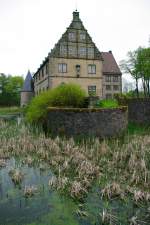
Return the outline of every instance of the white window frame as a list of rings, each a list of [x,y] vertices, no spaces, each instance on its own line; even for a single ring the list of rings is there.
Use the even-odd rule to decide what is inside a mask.
[[[88,67],[88,74],[96,74],[96,65],[94,64],[89,64]]]
[[[58,72],[61,73],[67,73],[67,64],[63,63],[59,63],[58,66]]]

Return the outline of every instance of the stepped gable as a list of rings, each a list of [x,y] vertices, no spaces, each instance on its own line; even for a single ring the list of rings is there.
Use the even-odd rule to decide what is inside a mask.
[[[122,74],[118,65],[117,64],[115,59],[111,51],[107,52],[101,52],[103,59],[103,72],[104,76],[106,74],[116,74],[120,75]]]
[[[29,70],[28,72],[25,79],[22,90],[20,91],[25,92],[33,92],[33,79],[31,74]]]
[[[53,57],[68,58],[81,58],[77,52],[78,48],[81,46],[86,47],[86,49],[89,47],[94,48],[94,55],[93,59],[98,59],[103,60],[103,59],[100,52],[93,41],[92,40],[92,39],[85,28],[79,16],[79,12],[78,11],[74,11],[76,12],[73,12],[73,19],[70,25],[55,46],[51,51],[49,54],[49,56]],[[76,49],[76,55],[72,56],[71,57],[68,53],[68,47],[70,46],[75,47]],[[71,32],[75,34],[75,39],[69,40],[69,33],[71,33]],[[85,35],[87,35],[86,36],[85,40],[81,40],[80,37],[80,35],[81,33]],[[65,54],[61,54],[60,48],[64,48],[64,50]]]

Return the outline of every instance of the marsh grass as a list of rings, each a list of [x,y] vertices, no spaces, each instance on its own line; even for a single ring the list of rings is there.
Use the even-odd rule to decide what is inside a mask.
[[[57,137],[53,139],[51,137],[47,137],[40,129],[22,124],[18,126],[14,123],[0,121],[0,125],[1,129],[0,134],[0,157],[1,161],[11,157],[23,157],[28,165],[33,165],[35,160],[38,164],[46,163],[50,169],[51,168],[55,175],[50,179],[48,184],[50,188],[57,190],[64,194],[72,197],[76,201],[83,202],[89,191],[92,187],[95,181],[97,181],[99,191],[100,199],[108,201],[112,201],[118,199],[125,203],[129,197],[139,208],[145,203],[149,209],[150,205],[150,136],[147,134],[141,135],[137,134],[131,135],[126,135],[123,139],[101,140],[94,138],[90,140],[83,140],[78,143],[72,138],[69,139]],[[104,208],[100,214],[101,220],[105,224],[115,221],[117,218],[109,211]],[[133,224],[134,218],[128,224]],[[139,221],[138,217],[135,221]]]

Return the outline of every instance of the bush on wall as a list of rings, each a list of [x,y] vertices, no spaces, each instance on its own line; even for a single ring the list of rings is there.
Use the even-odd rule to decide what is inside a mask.
[[[103,99],[105,100],[101,100],[97,102],[96,107],[103,108],[114,108],[118,107],[118,104],[117,100],[113,99]]]
[[[26,116],[27,121],[32,122],[32,123],[40,121],[42,122],[46,116],[47,112],[47,108],[48,106],[55,107],[55,106],[60,107],[73,107],[75,108],[80,107],[84,104],[84,100],[86,95],[85,91],[78,85],[76,84],[63,84],[51,90],[46,91],[42,93],[34,98],[33,99],[27,109]]]

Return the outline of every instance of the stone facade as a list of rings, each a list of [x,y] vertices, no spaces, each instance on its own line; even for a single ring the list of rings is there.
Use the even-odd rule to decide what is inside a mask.
[[[34,75],[34,87],[35,95],[37,95],[41,92],[55,87],[60,84],[65,83],[78,83],[86,91],[87,95],[94,95],[100,98],[105,98],[106,94],[103,90],[103,88],[105,77],[104,78],[103,68],[106,64],[102,54],[98,49],[90,36],[87,31],[84,27],[82,22],[79,16],[79,12],[75,11],[73,14],[73,19],[70,25],[62,36],[58,42],[45,59],[37,71]],[[119,81],[120,80],[117,84],[120,87],[114,93],[120,93],[121,89],[121,74],[120,72],[119,77],[120,75]]]
[[[128,123],[127,108],[128,107],[119,107],[121,108],[111,109],[65,109],[53,108],[49,108],[46,123],[47,130],[56,135],[60,134],[68,136],[72,136],[76,135],[83,136],[97,136],[102,138],[107,137],[112,137],[116,136],[121,135],[126,128]]]
[[[29,70],[28,72],[24,82],[21,92],[21,98],[20,103],[21,107],[28,105],[28,104],[34,96],[34,88],[33,79],[31,74]]]
[[[25,92],[27,91],[23,92],[22,90],[21,95],[21,107],[28,105],[31,100],[34,96],[34,93],[32,92]]]

